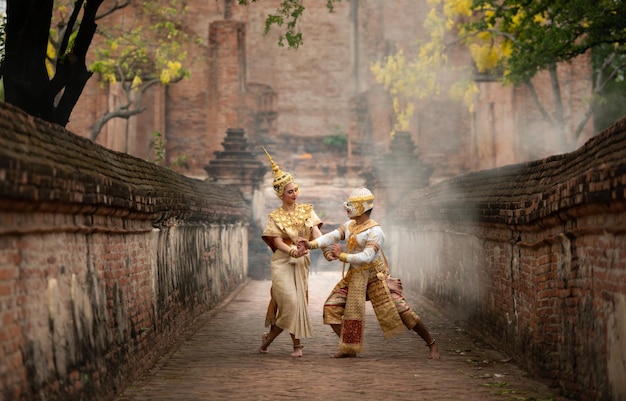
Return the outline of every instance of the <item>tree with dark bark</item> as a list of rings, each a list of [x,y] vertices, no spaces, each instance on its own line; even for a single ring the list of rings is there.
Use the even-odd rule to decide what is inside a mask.
[[[95,33],[97,11],[104,0],[75,0],[74,8],[60,42],[54,75],[50,78],[46,65],[46,58],[49,41],[49,33],[55,0],[7,0],[6,38],[4,58],[0,70],[5,92],[5,101],[32,115],[62,126],[66,126],[72,111],[92,73],[86,68],[86,55]]]
[[[55,9],[55,0],[6,0],[6,17],[4,50],[0,70],[4,93],[4,100],[32,115],[53,123],[66,126],[73,110],[87,82],[95,72],[87,68],[86,59],[89,48],[96,33],[98,19],[130,4],[132,0],[112,0],[107,3],[107,10],[99,10],[105,0],[73,0],[73,8],[68,17],[55,27],[51,26]],[[131,70],[130,81],[124,80],[123,90],[135,99],[109,111],[94,124],[90,137],[95,138],[103,124],[114,117],[128,118],[143,111],[138,100],[145,89],[158,83],[165,84],[177,82],[188,74],[173,56],[167,64],[167,68],[161,68],[169,77],[154,79],[154,73],[146,73],[145,67],[141,75]],[[266,22],[266,33],[272,25],[281,27],[286,24],[286,31],[281,34],[279,45],[285,40],[290,47],[296,48],[302,43],[302,37],[295,25],[304,9],[302,0],[289,0],[282,3],[276,13],[268,16]],[[91,67],[103,77],[114,64],[100,53],[100,58]],[[327,0],[327,6],[332,12],[332,4],[341,0]],[[117,77],[121,77],[119,66],[123,65],[130,72],[127,64],[118,64]],[[248,1],[238,0],[240,5],[247,5]],[[51,45],[55,50],[51,56],[49,50]],[[158,26],[173,27],[171,23]],[[113,57],[121,59],[125,54]],[[171,3],[166,9],[172,9]],[[135,58],[132,65],[137,65]],[[152,72],[160,70],[153,68]]]
[[[180,20],[186,11],[184,4],[176,0],[163,1],[155,0],[136,2],[134,25],[129,27],[112,26],[97,29],[97,21],[133,4],[130,0],[110,0],[103,5],[103,0],[7,0],[6,40],[0,72],[2,76],[5,93],[5,102],[15,105],[30,114],[56,124],[66,126],[72,112],[87,82],[94,73],[98,74],[104,85],[119,85],[125,96],[125,101],[108,110],[94,122],[89,137],[95,140],[105,123],[114,118],[129,118],[144,111],[141,102],[142,94],[151,86],[173,84],[188,76],[188,72],[182,65],[186,57],[185,42],[191,37],[180,30]],[[90,66],[86,66],[86,56],[96,33],[105,39],[95,50],[95,59]]]

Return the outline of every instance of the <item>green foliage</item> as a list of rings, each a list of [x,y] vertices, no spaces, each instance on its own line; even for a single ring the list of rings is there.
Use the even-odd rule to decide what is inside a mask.
[[[341,129],[340,125],[335,125],[332,132],[325,137],[323,142],[325,146],[329,146],[335,148],[339,150],[347,150],[347,136]]]
[[[148,159],[148,161],[153,161],[156,165],[162,163],[165,159],[166,149],[166,145],[167,141],[161,132],[155,130],[152,135],[154,139],[150,142],[153,157]]]
[[[165,2],[156,0],[142,2],[141,12],[136,13],[136,19],[128,26],[120,25],[98,31],[105,39],[103,44],[95,49],[95,60],[89,69],[99,74],[103,82],[113,83],[119,82],[125,87],[140,89],[142,84],[151,85],[157,82],[163,85],[168,85],[179,81],[189,75],[189,71],[184,67],[187,57],[187,43],[191,40],[182,28],[182,19],[188,9],[181,0],[169,0]]]
[[[626,2],[611,0],[554,0],[549,2],[539,1],[530,2],[523,0],[474,0],[472,7],[478,17],[466,25],[467,32],[482,32],[489,33],[492,40],[511,42],[511,53],[502,61],[506,68],[505,81],[512,83],[526,83],[538,72],[547,69],[558,63],[567,62],[580,55],[603,44],[613,44],[618,53],[624,54],[626,41]]]
[[[298,22],[305,10],[304,4],[304,0],[283,0],[274,14],[270,14],[266,17],[265,26],[265,34],[267,34],[271,29],[274,26],[280,29],[284,28],[279,35],[278,44],[281,47],[285,47],[285,41],[288,47],[296,49],[303,44],[303,36],[298,27]],[[334,10],[334,3],[341,2],[341,0],[326,0],[326,6],[330,13]],[[239,5],[246,5],[257,2],[255,0],[238,0]]]
[[[150,144],[151,152],[152,156],[146,160],[154,163],[161,165],[166,159],[166,147],[167,141],[163,134],[157,130],[152,133],[153,138]],[[176,166],[182,166],[186,165],[188,157],[185,155],[179,155],[175,161],[171,163],[169,167],[172,168]]]

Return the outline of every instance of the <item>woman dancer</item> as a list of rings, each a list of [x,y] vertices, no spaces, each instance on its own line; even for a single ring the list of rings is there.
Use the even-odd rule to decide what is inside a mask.
[[[280,333],[286,330],[290,333],[294,350],[291,354],[292,357],[303,357],[301,339],[313,336],[312,327],[308,312],[308,278],[310,261],[309,252],[297,243],[299,238],[313,239],[322,235],[320,229],[322,222],[315,212],[312,205],[296,203],[300,193],[292,175],[281,170],[274,162],[268,152],[264,149],[273,171],[273,189],[278,198],[282,200],[282,205],[270,213],[262,238],[273,252],[271,263],[271,276],[272,280],[271,299],[264,324],[271,329],[262,335],[262,342],[259,348],[259,353],[268,353],[268,347]]]

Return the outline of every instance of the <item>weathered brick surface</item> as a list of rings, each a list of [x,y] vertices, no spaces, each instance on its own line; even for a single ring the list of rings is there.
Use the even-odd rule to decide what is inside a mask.
[[[125,154],[110,151],[60,128],[40,121],[2,103],[0,111],[0,400],[86,400],[111,395],[149,368],[167,350],[174,339],[202,313],[218,303],[247,276],[247,207],[241,194],[233,188],[195,180]]]
[[[414,192],[394,214],[392,265],[408,285],[438,302],[467,328],[498,341],[521,361],[531,374],[548,378],[567,395],[582,400],[625,399],[626,347],[626,120],[622,120],[591,140],[577,151],[531,162],[468,174]]]
[[[355,177],[372,161],[370,156],[386,152],[389,146],[394,121],[391,101],[370,70],[371,64],[402,48],[408,62],[417,55],[416,42],[428,38],[424,23],[432,7],[427,0],[361,1],[334,3],[334,13],[328,13],[325,1],[309,2],[298,26],[304,36],[304,43],[297,51],[277,46],[277,38],[284,29],[274,27],[264,36],[265,20],[280,4],[280,0],[266,0],[242,6],[232,1],[191,1],[184,20],[185,30],[204,43],[190,49],[189,78],[145,98],[145,112],[128,120],[117,119],[108,123],[97,143],[143,158],[151,152],[148,135],[158,129],[167,139],[166,163],[175,162],[179,156],[187,156],[186,165],[174,167],[182,173],[194,177],[207,177],[203,167],[222,149],[221,142],[228,128],[245,128],[253,143],[278,143],[281,153],[274,154],[279,161],[308,151],[320,160],[328,153],[316,147],[337,126],[350,137],[351,147],[363,146],[370,154],[355,152],[348,155],[349,164],[359,167],[348,171]],[[462,173],[531,160],[574,149],[575,145],[564,147],[555,134],[548,133],[550,124],[542,120],[527,89],[506,87],[494,82],[479,82],[480,92],[474,114],[461,103],[450,101],[447,96],[431,96],[415,103],[415,116],[408,128],[424,161],[434,167],[431,183]],[[558,68],[565,117],[569,124],[577,124],[592,90],[592,78],[589,61],[586,55]],[[95,118],[118,97],[115,88],[103,89],[95,76],[88,83],[68,127],[78,135],[86,135]],[[254,119],[264,120],[266,109],[249,106],[265,101],[255,91],[260,85],[274,93],[268,125],[246,121],[245,109],[249,107]],[[537,75],[535,83],[538,97],[551,114],[553,100],[549,74]],[[134,20],[132,13],[141,10],[133,7],[98,21],[101,27]],[[468,50],[459,46],[447,56],[460,65],[470,65]],[[310,169],[301,164],[295,172],[303,177]],[[584,141],[592,131],[591,122],[582,136]],[[290,143],[283,140],[285,136],[299,139]],[[354,102],[360,103],[359,113],[355,112]]]

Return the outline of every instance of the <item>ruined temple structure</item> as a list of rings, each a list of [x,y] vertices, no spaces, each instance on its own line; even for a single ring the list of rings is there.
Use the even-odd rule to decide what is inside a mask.
[[[273,146],[272,153],[298,176],[328,179],[341,175],[360,177],[377,157],[392,151],[393,110],[389,97],[370,71],[370,66],[401,47],[408,60],[417,53],[411,44],[425,36],[424,21],[430,9],[427,0],[393,1],[365,0],[334,3],[334,13],[329,13],[323,1],[309,3],[299,25],[305,43],[296,50],[278,46],[279,29],[273,29],[264,36],[265,18],[281,4],[277,1],[255,2],[243,7],[231,0],[205,1],[189,0],[185,29],[203,44],[191,48],[188,63],[190,78],[164,88],[155,87],[143,96],[146,111],[127,120],[116,119],[108,123],[96,140],[105,147],[146,159],[152,151],[151,136],[157,130],[167,140],[164,163],[180,173],[195,178],[210,179],[206,166],[219,157],[225,135],[233,128],[244,128],[250,147],[257,149],[260,145]],[[441,97],[431,97],[415,104],[415,115],[408,130],[422,162],[433,167],[429,180],[431,184],[462,173],[530,160],[571,150],[549,140],[549,127],[541,119],[526,88],[503,87],[497,82],[481,77],[475,112],[471,113],[464,106]],[[119,101],[119,90],[113,85],[103,88],[95,75],[89,82],[71,118],[68,130],[87,137],[90,127],[103,110]],[[585,55],[569,64],[560,66],[558,72],[563,78],[564,112],[572,122],[579,113],[592,89],[590,59]],[[130,7],[100,21],[98,25],[114,24],[138,12],[138,8]],[[539,99],[551,99],[549,77],[540,74],[536,79]],[[347,149],[331,149],[323,143],[330,135],[346,135]],[[459,48],[449,55],[451,59],[469,62],[466,51]],[[590,123],[576,145],[584,142],[594,130]],[[179,165],[174,162],[184,156],[186,163]]]
[[[250,212],[248,220],[248,273],[251,278],[264,278],[268,275],[267,268],[269,267],[271,254],[267,251],[267,246],[260,240],[263,227],[264,207],[262,192],[263,177],[268,170],[266,163],[262,163],[257,156],[257,152],[250,147],[243,129],[228,129],[222,145],[224,150],[215,152],[215,158],[208,163],[204,168],[208,175],[208,180],[235,188],[242,193]]]
[[[385,211],[395,208],[406,196],[410,192],[418,188],[423,188],[429,185],[429,181],[433,168],[421,160],[418,152],[409,132],[397,132],[394,136],[388,153],[374,159],[372,166],[371,182],[365,184],[369,187],[374,188],[382,195],[377,197],[377,209]]]
[[[204,168],[208,175],[208,181],[218,181],[228,184],[237,184],[242,186],[242,192],[251,198],[253,189],[258,189],[258,184],[263,177],[268,168],[260,161],[255,153],[249,149],[248,143],[243,129],[232,128],[227,130],[226,135],[222,144],[224,151],[215,151],[215,158],[210,161]]]

